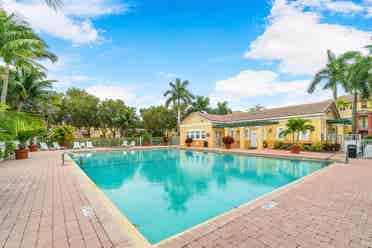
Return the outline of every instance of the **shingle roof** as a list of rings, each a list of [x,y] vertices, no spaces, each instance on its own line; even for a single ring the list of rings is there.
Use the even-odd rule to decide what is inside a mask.
[[[217,115],[205,113],[198,113],[203,117],[211,121],[220,123],[227,122],[250,121],[268,119],[272,119],[295,116],[309,115],[314,114],[325,113],[328,108],[333,104],[332,100],[325,101],[314,103],[297,105],[275,108],[267,109],[259,111],[251,112],[234,112],[230,114],[224,115]]]

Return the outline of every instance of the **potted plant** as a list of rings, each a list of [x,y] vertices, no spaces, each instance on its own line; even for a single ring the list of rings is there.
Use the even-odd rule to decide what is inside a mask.
[[[15,156],[17,160],[28,159],[29,155],[29,149],[27,149],[27,141],[34,137],[35,133],[33,130],[20,130],[17,132],[16,139],[19,141],[18,148],[15,152]]]
[[[190,147],[193,142],[193,139],[189,137],[187,138],[186,138],[185,142],[188,148],[189,147]]]
[[[300,134],[309,130],[310,131],[314,131],[315,127],[310,124],[307,124],[311,121],[310,120],[299,118],[293,118],[289,119],[284,130],[279,135],[284,136],[291,135],[293,143],[293,144],[290,148],[290,152],[295,154],[299,154],[301,150],[301,146],[299,144]]]
[[[231,146],[234,142],[234,138],[230,136],[224,136],[222,140],[224,144],[226,149],[231,149]]]
[[[75,128],[69,125],[62,125],[64,126],[59,126],[54,128],[51,133],[51,135],[52,139],[56,141],[61,146],[66,148],[70,147],[73,142],[75,139]]]
[[[143,137],[143,145],[146,146],[150,146],[151,142],[151,136],[147,133],[145,133]]]

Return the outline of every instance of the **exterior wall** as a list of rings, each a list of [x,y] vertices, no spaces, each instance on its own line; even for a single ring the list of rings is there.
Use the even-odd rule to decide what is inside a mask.
[[[339,109],[340,114],[342,118],[351,118],[352,116],[352,102],[348,102],[348,106],[345,108]],[[372,99],[368,99],[367,104],[367,108],[362,108],[362,102],[363,101],[359,100],[357,106],[358,112],[363,111],[361,110],[372,112]]]
[[[202,138],[198,139],[194,139],[192,146],[203,147],[205,141],[208,141],[208,146],[210,147],[214,147],[213,145],[215,142],[215,136],[213,131],[212,124],[210,121],[205,119],[201,117],[197,114],[192,114],[184,120],[182,122],[180,129],[180,144],[181,146],[185,146],[186,135],[188,131],[195,130],[204,130],[206,134],[206,136],[203,140]]]

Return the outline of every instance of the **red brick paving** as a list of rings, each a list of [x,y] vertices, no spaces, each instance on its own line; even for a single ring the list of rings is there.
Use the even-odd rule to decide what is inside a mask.
[[[159,243],[157,247],[165,248],[170,247],[196,248],[221,247],[264,247],[268,248],[315,247],[358,247],[363,248],[372,247],[372,160],[354,160],[351,166],[333,165],[316,174],[267,196],[251,204],[238,208],[166,241]],[[70,166],[61,166],[60,153],[54,152],[40,152],[31,154],[31,159],[24,161],[7,161],[0,164],[0,247],[74,247],[130,247],[132,242],[113,243],[110,233],[106,232],[103,217],[97,214],[89,218],[83,215],[81,208],[90,205],[87,195],[75,176],[70,170]],[[270,199],[278,203],[274,208],[267,210],[260,207]]]

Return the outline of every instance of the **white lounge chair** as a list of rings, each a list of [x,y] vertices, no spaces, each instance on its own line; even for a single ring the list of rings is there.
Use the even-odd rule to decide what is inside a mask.
[[[52,145],[53,149],[58,150],[62,149],[61,148],[61,147],[57,142],[53,142]]]
[[[128,146],[128,141],[126,140],[124,140],[121,146],[124,147],[128,147],[129,145]]]
[[[136,146],[135,141],[131,141],[129,146],[131,147],[135,147]]]
[[[74,142],[73,147],[73,149],[81,149],[81,147],[80,142]]]
[[[94,147],[91,141],[87,141],[86,144],[86,148],[90,149],[94,148]]]
[[[45,151],[49,150],[49,149],[48,145],[44,142],[41,142],[40,145],[40,150],[44,150]]]

